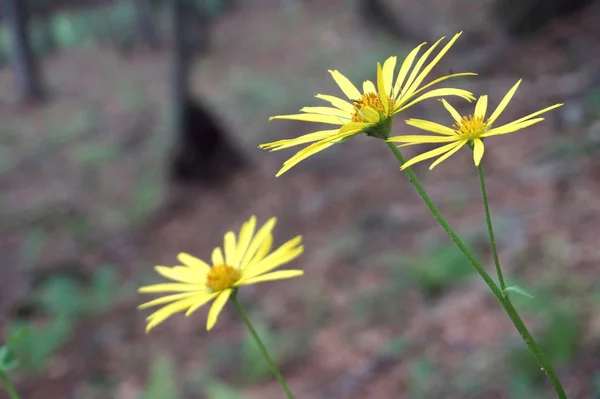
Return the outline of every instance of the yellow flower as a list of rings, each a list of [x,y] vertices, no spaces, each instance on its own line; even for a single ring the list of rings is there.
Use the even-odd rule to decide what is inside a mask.
[[[219,246],[212,251],[212,267],[203,261],[186,253],[179,253],[178,260],[184,265],[175,267],[155,266],[156,271],[163,276],[177,282],[151,285],[139,288],[139,293],[157,293],[176,292],[176,294],[165,296],[140,305],[140,309],[166,304],[147,318],[147,332],[175,313],[186,310],[185,316],[188,316],[205,304],[214,299],[208,315],[207,331],[213,327],[222,309],[235,290],[240,286],[275,280],[297,277],[304,273],[300,270],[271,271],[297,257],[303,252],[302,237],[298,236],[286,242],[274,251],[270,252],[273,238],[271,233],[276,223],[276,218],[269,219],[255,234],[256,219],[253,215],[241,228],[237,241],[234,232],[227,232],[224,237],[223,253]]]
[[[426,77],[459,37],[462,32],[454,36],[429,64],[423,67],[428,58],[444,37],[439,40],[424,53],[413,66],[414,61],[423,43],[412,50],[403,62],[394,83],[394,72],[397,60],[395,56],[388,58],[383,65],[377,63],[377,87],[370,81],[364,81],[362,93],[343,75],[338,70],[329,71],[334,79],[350,102],[331,95],[317,94],[316,97],[329,103],[334,107],[305,107],[300,110],[301,114],[274,116],[269,119],[287,119],[330,124],[341,126],[335,129],[319,131],[291,139],[287,139],[263,144],[258,147],[275,151],[302,144],[313,143],[286,161],[276,176],[280,176],[301,161],[337,143],[343,142],[353,136],[363,132],[370,136],[387,139],[391,130],[391,120],[393,116],[422,101],[429,98],[455,95],[471,101],[475,99],[469,91],[451,88],[442,88],[424,92],[438,83],[450,78],[476,74],[472,73],[457,73],[444,76],[421,86]]]
[[[545,118],[533,118],[539,115],[564,105],[560,103],[543,109],[504,125],[496,127],[491,126],[504,110],[514,95],[522,80],[521,78],[507,93],[487,120],[485,118],[488,100],[486,95],[480,96],[475,106],[474,115],[462,116],[449,103],[442,99],[442,103],[455,121],[451,128],[429,121],[417,119],[408,119],[406,123],[421,129],[441,135],[442,136],[418,135],[412,135],[391,137],[387,141],[391,142],[406,143],[401,146],[429,143],[450,143],[417,156],[402,164],[402,170],[418,162],[438,156],[440,157],[429,167],[431,169],[451,156],[466,144],[472,147],[475,165],[479,167],[484,151],[483,139],[487,137],[512,133],[542,121]]]

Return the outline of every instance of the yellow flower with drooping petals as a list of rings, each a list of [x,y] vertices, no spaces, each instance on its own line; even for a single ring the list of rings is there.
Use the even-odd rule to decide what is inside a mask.
[[[161,305],[165,305],[147,318],[147,332],[174,314],[185,310],[188,316],[205,304],[215,299],[208,313],[207,330],[212,328],[225,304],[238,287],[268,281],[297,277],[303,274],[302,270],[271,271],[276,268],[295,259],[303,252],[302,237],[298,236],[288,241],[271,253],[273,237],[271,233],[276,223],[276,218],[270,218],[255,234],[256,217],[252,216],[242,227],[237,238],[234,232],[227,232],[224,237],[223,252],[219,246],[212,251],[212,267],[203,261],[186,253],[180,253],[177,258],[183,265],[174,267],[156,266],[155,270],[163,276],[177,282],[151,285],[139,288],[139,293],[158,293],[175,292],[176,294],[168,295],[145,303],[139,306],[140,309]]]
[[[512,133],[535,124],[545,119],[534,117],[564,105],[561,103],[553,105],[504,125],[496,127],[491,127],[504,110],[514,95],[522,80],[521,78],[506,94],[492,114],[486,119],[486,115],[488,99],[487,95],[480,96],[475,106],[474,115],[461,116],[454,107],[444,100],[441,100],[445,108],[451,115],[455,122],[451,128],[430,121],[417,119],[408,119],[406,123],[420,129],[439,134],[441,136],[421,135],[412,135],[391,137],[386,141],[398,143],[405,143],[399,147],[427,143],[449,143],[443,146],[416,156],[403,164],[401,170],[419,162],[439,156],[437,160],[428,169],[432,169],[437,165],[451,156],[466,144],[472,147],[475,166],[479,166],[484,153],[483,139],[487,137]]]
[[[433,86],[445,80],[458,76],[477,75],[473,73],[459,73],[447,75],[422,85],[427,76],[460,36],[462,31],[454,36],[429,64],[423,67],[431,54],[445,37],[441,38],[424,53],[413,66],[416,57],[423,43],[412,50],[404,60],[394,81],[394,73],[398,57],[389,57],[383,64],[377,63],[377,88],[373,82],[367,80],[363,84],[362,94],[349,79],[336,70],[329,71],[336,82],[349,101],[331,95],[317,94],[316,97],[329,103],[334,107],[305,107],[300,110],[301,114],[274,116],[269,119],[286,119],[330,124],[341,126],[335,129],[319,131],[291,139],[281,140],[260,145],[259,148],[275,151],[303,144],[312,143],[286,161],[276,176],[280,176],[301,161],[337,143],[343,142],[353,136],[363,132],[370,136],[387,139],[391,131],[392,117],[418,103],[429,98],[449,96],[457,96],[471,101],[475,99],[469,91],[452,88],[441,88],[425,91]]]

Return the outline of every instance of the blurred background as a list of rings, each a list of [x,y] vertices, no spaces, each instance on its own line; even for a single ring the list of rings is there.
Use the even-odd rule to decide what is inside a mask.
[[[376,62],[395,54],[401,59],[418,43],[465,31],[433,73],[479,72],[478,78],[449,81],[478,95],[489,93],[492,107],[520,77],[524,81],[501,119],[509,121],[560,101],[566,105],[546,115],[544,122],[515,135],[490,138],[484,162],[500,254],[508,282],[525,287],[535,298],[514,296],[514,302],[555,366],[572,399],[600,398],[600,286],[598,237],[600,218],[600,8],[598,2],[579,0],[92,0],[1,0],[0,65],[0,340],[22,327],[28,335],[16,348],[22,366],[11,374],[23,399],[92,399],[279,398],[284,397],[232,308],[227,308],[212,333],[205,332],[206,308],[189,318],[175,316],[146,336],[138,286],[158,281],[153,265],[176,265],[176,254],[185,251],[206,259],[228,229],[236,229],[251,215],[280,217],[274,235],[281,242],[301,233],[307,252],[292,265],[307,271],[303,278],[251,287],[239,293],[298,398],[324,399],[361,398],[554,398],[546,379],[497,302],[433,219],[383,143],[361,136],[309,159],[279,178],[273,176],[294,150],[270,153],[256,149],[259,144],[320,130],[316,124],[267,120],[270,115],[295,113],[301,106],[318,104],[315,93],[341,94],[326,70],[337,69],[356,82],[374,78]],[[466,149],[430,172],[426,162],[414,168],[438,206],[493,273],[476,173]],[[394,135],[414,132],[400,121],[410,116],[450,123],[449,115],[432,99],[397,117]],[[470,113],[472,105],[450,98],[461,111]],[[412,148],[403,153],[408,157],[425,148]]]

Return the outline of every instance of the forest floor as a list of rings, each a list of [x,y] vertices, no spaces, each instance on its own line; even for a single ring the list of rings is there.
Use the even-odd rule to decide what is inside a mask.
[[[230,13],[215,25],[212,52],[198,63],[193,85],[224,122],[252,165],[221,187],[210,189],[173,187],[163,177],[173,138],[169,130],[168,89],[168,53],[136,53],[125,59],[106,48],[81,49],[50,57],[43,66],[52,101],[37,107],[18,107],[10,71],[0,71],[0,146],[1,228],[0,328],[6,331],[18,319],[33,333],[24,362],[29,371],[14,373],[23,399],[106,398],[280,398],[284,396],[260,360],[233,309],[226,309],[213,332],[205,332],[206,309],[189,318],[177,315],[146,336],[137,287],[155,279],[154,264],[172,265],[182,250],[206,258],[228,230],[235,229],[253,213],[262,221],[277,215],[276,238],[281,241],[302,234],[307,252],[292,265],[307,271],[302,278],[247,288],[241,295],[274,351],[297,398],[552,398],[542,371],[525,353],[523,343],[502,310],[432,218],[384,144],[362,136],[327,150],[276,179],[274,175],[291,152],[268,153],[257,149],[258,144],[317,130],[304,122],[267,121],[270,115],[294,113],[303,105],[317,104],[315,93],[339,93],[326,70],[338,69],[355,81],[373,77],[376,63],[393,54],[402,57],[418,42],[399,43],[363,30],[355,14],[339,0],[281,9],[266,0]],[[479,76],[453,85],[489,94],[492,107],[521,76],[524,82],[502,117],[506,122],[557,102],[566,104],[527,131],[488,140],[484,162],[500,254],[509,283],[524,286],[535,298],[515,297],[515,304],[548,351],[572,399],[600,396],[600,286],[598,236],[600,221],[600,81],[588,72],[600,53],[599,8],[591,8],[510,45],[504,56]],[[425,164],[414,168],[436,204],[479,254],[492,274],[477,177],[468,151],[462,151],[431,172]],[[482,49],[457,46],[441,63],[438,73],[468,69],[463,62]],[[447,113],[433,100],[409,111],[407,115],[447,122]],[[408,128],[396,122],[395,134]]]

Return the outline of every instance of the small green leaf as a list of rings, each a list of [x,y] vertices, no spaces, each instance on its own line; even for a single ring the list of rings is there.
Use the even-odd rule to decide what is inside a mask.
[[[534,296],[530,294],[524,289],[521,287],[517,285],[507,286],[503,291],[504,295],[507,296],[509,292],[514,292],[519,294],[530,298],[534,298]]]
[[[0,371],[6,372],[18,366],[18,361],[13,350],[9,346],[5,345],[0,348]]]

